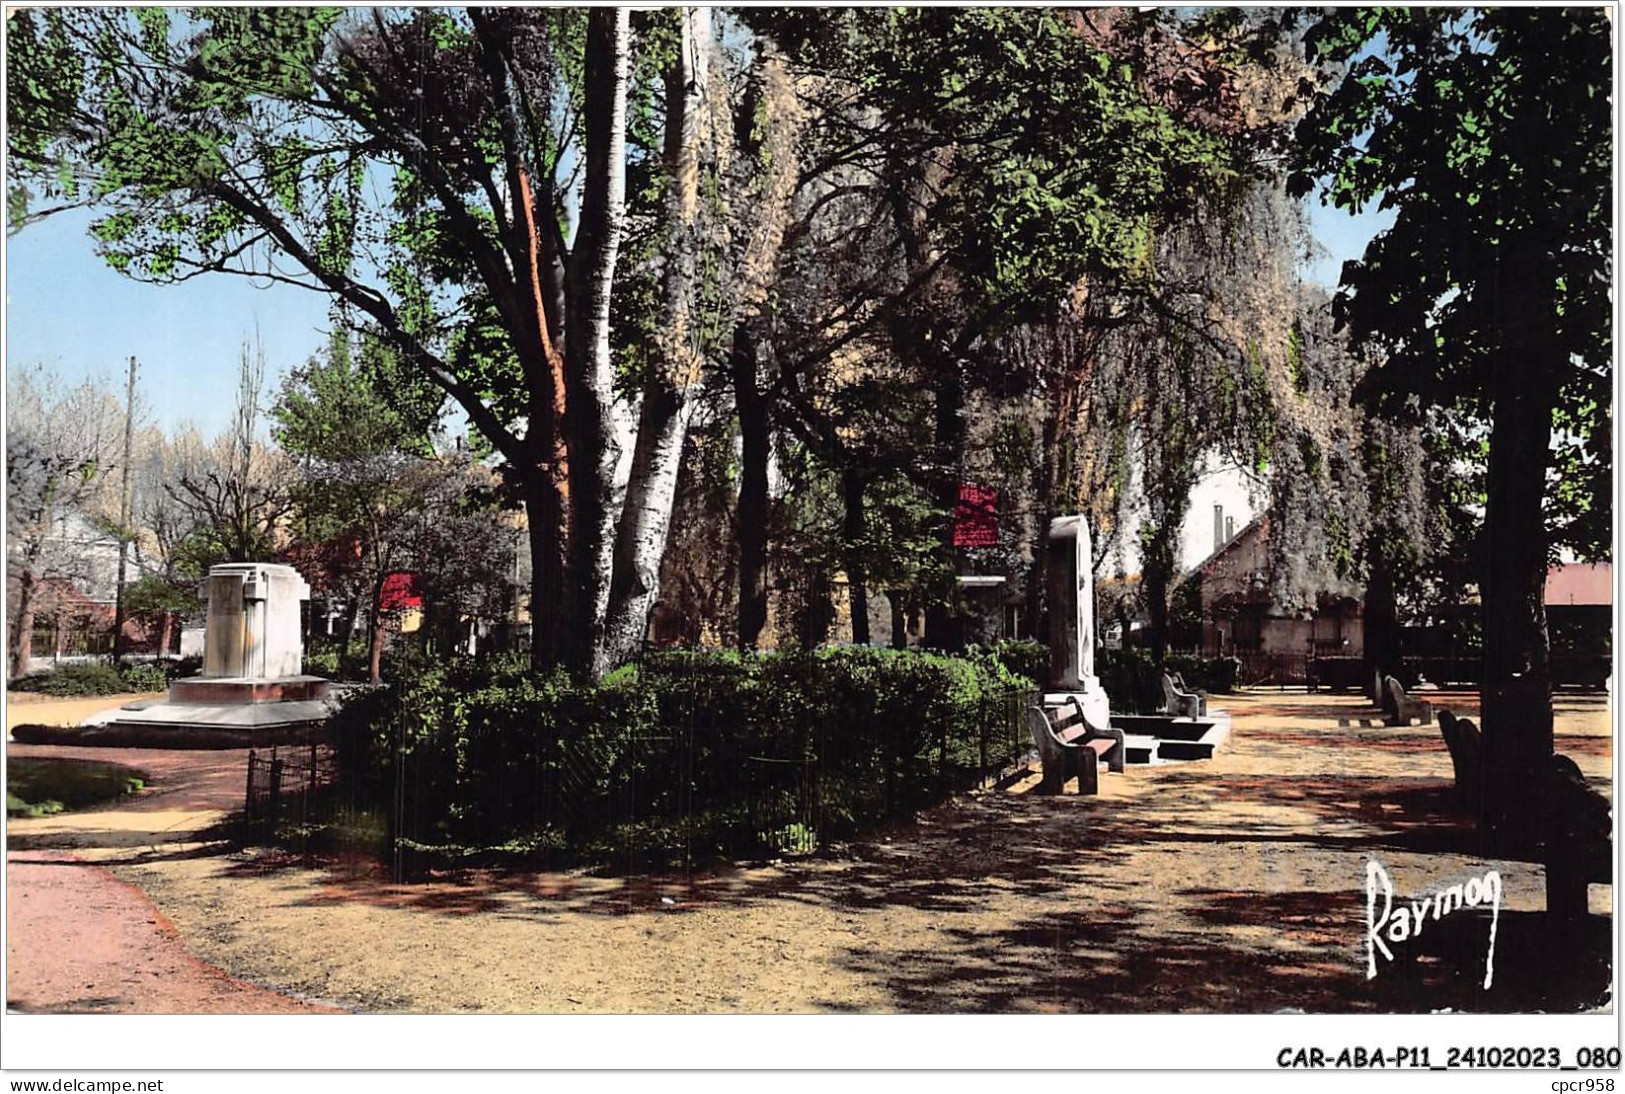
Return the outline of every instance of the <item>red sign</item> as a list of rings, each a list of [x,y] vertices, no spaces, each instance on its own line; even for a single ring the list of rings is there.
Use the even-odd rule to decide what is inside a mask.
[[[418,585],[417,574],[404,572],[394,572],[386,575],[381,592],[380,605],[384,611],[401,611],[421,608],[423,601]]]
[[[964,482],[960,487],[954,518],[952,545],[958,547],[989,547],[998,545],[997,502],[999,493],[995,490]]]

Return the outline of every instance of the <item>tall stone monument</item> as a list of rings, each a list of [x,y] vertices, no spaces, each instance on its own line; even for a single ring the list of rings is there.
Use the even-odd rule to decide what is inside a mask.
[[[1087,521],[1081,514],[1055,518],[1049,527],[1046,589],[1049,608],[1049,645],[1051,656],[1051,678],[1049,682],[1052,693],[1078,697],[1087,725],[1099,733],[1110,727],[1109,701],[1095,672],[1094,653],[1095,634],[1092,544]]]
[[[269,563],[233,563],[213,566],[206,581],[207,605],[202,674],[172,682],[166,701],[138,703],[91,719],[86,725],[256,731],[308,728],[324,720],[330,712],[326,698],[330,682],[322,678],[303,674],[301,603],[309,598],[309,587],[294,567]]]
[[[316,699],[325,693],[328,682],[320,677],[302,675],[302,633],[301,604],[309,598],[309,586],[293,566],[265,563],[232,563],[213,566],[206,581],[207,603],[203,666],[201,676],[176,681],[169,691],[171,702],[269,702]]]

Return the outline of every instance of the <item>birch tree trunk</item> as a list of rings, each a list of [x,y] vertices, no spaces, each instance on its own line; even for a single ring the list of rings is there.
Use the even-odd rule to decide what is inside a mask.
[[[669,220],[671,227],[663,286],[666,315],[661,340],[661,369],[644,392],[616,540],[608,616],[597,668],[602,671],[635,658],[640,650],[660,588],[659,573],[668,540],[683,451],[705,365],[693,316],[699,278],[701,153],[708,136],[704,110],[712,45],[710,10],[687,7],[682,13],[680,47],[665,80],[667,110],[664,153],[670,175]]]
[[[585,68],[585,110],[584,188],[577,237],[571,258],[565,358],[569,408],[565,423],[569,452],[570,539],[563,595],[560,662],[577,671],[594,671],[599,660],[612,573],[614,479],[621,448],[616,431],[610,344],[610,307],[616,262],[625,222],[625,123],[630,44],[628,10],[596,8],[589,15]]]

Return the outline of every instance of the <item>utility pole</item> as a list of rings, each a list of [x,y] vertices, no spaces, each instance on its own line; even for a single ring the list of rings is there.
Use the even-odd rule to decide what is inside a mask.
[[[128,361],[126,416],[121,473],[121,497],[118,533],[119,547],[113,644],[114,663],[122,663],[124,654],[125,594],[127,556],[130,539],[131,502],[129,473],[132,456],[135,387],[137,368],[137,359],[132,355]]]

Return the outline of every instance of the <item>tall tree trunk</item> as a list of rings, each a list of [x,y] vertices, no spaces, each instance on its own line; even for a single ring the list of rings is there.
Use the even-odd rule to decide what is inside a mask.
[[[1033,563],[1027,580],[1026,597],[1029,624],[1033,636],[1041,641],[1049,632],[1047,588],[1049,561],[1049,530],[1053,519],[1063,514],[1061,493],[1071,471],[1063,462],[1064,453],[1062,446],[1070,409],[1069,388],[1063,380],[1053,384],[1053,393],[1047,396],[1043,414],[1041,447],[1035,462],[1035,496],[1037,520],[1032,547]]]
[[[943,650],[955,650],[961,645],[961,637],[957,612],[956,557],[952,543],[953,517],[958,504],[961,459],[965,440],[963,379],[958,358],[944,355],[934,362],[932,371],[936,379],[935,445],[941,478],[936,494],[936,503],[949,517],[939,552],[942,586],[934,590],[926,608],[924,643],[927,647]]]
[[[18,594],[16,606],[16,620],[11,637],[9,656],[10,680],[14,681],[27,674],[29,662],[32,656],[32,633],[34,621],[35,581],[32,571],[23,570],[18,579]]]
[[[168,654],[173,631],[174,614],[167,610],[159,612],[156,645],[153,651],[156,657],[163,657]]]
[[[739,571],[738,644],[741,650],[756,650],[767,618],[767,561],[769,498],[768,468],[771,439],[771,425],[769,405],[760,392],[755,343],[746,321],[740,321],[735,327],[730,363],[741,436],[741,471],[738,506]]]
[[[374,586],[369,617],[369,683],[377,685],[382,682],[381,661],[385,646],[386,632],[385,615],[382,604],[384,583],[381,578]]]
[[[341,655],[348,655],[360,608],[360,602],[359,595],[350,597],[342,625],[340,647]]]
[[[1494,404],[1489,456],[1485,538],[1487,554],[1481,589],[1484,617],[1484,669],[1481,689],[1484,763],[1484,833],[1492,840],[1513,846],[1547,829],[1549,803],[1541,792],[1553,750],[1550,659],[1544,600],[1548,560],[1543,505],[1556,380],[1528,339],[1507,338],[1494,368]]]
[[[849,600],[853,644],[868,645],[871,641],[868,615],[867,576],[862,549],[865,520],[864,511],[865,477],[855,469],[847,469],[842,476],[843,503],[844,507],[843,531],[844,563],[848,580]]]
[[[680,46],[666,75],[666,123],[664,152],[671,187],[668,204],[671,233],[664,272],[665,322],[660,338],[661,368],[643,391],[625,492],[619,511],[608,610],[598,668],[609,669],[638,656],[658,596],[660,568],[668,540],[683,451],[705,363],[692,313],[699,280],[701,150],[707,136],[703,110],[712,42],[710,9],[687,8],[682,11]]]
[[[1142,568],[1142,585],[1147,610],[1151,650],[1154,663],[1161,668],[1166,662],[1168,642],[1167,638],[1168,618],[1168,574],[1164,565],[1148,562]]]
[[[908,642],[906,614],[903,605],[903,591],[894,589],[887,592],[892,632],[891,649],[907,649]]]
[[[584,183],[578,230],[572,255],[565,355],[569,410],[564,426],[570,454],[568,470],[570,535],[560,634],[560,662],[583,674],[599,669],[612,572],[614,544],[612,498],[620,445],[615,422],[613,372],[610,351],[610,311],[614,273],[625,222],[625,122],[630,43],[627,9],[593,8],[589,14],[584,80],[585,102]]]
[[[1379,537],[1372,552],[1364,603],[1364,621],[1363,626],[1365,681],[1376,692],[1369,697],[1379,705],[1382,701],[1379,677],[1399,673],[1399,637],[1393,572],[1389,554]]]
[[[568,495],[562,490],[562,481],[549,470],[527,479],[523,496],[531,561],[531,583],[529,605],[531,624],[530,662],[533,668],[544,669],[558,663],[560,652],[560,613],[558,608],[561,586],[563,536],[561,500]]]
[[[690,418],[686,398],[666,387],[645,393],[626,499],[618,526],[610,600],[600,668],[612,668],[637,657],[660,591],[659,573],[668,538]]]

